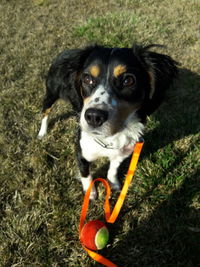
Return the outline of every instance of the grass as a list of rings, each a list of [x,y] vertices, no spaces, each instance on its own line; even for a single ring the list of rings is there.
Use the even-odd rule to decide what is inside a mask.
[[[0,220],[0,266],[98,266],[84,252],[78,240],[78,230],[79,218],[83,196],[80,183],[75,178],[77,169],[74,148],[77,124],[69,104],[57,102],[51,117],[48,137],[41,141],[36,139],[41,117],[41,104],[45,89],[44,82],[51,60],[63,49],[83,46],[88,43],[97,41],[110,46],[131,46],[133,41],[145,43],[153,42],[167,45],[166,52],[181,63],[180,76],[169,92],[166,101],[158,111],[148,119],[145,144],[135,177],[118,220],[110,230],[111,237],[109,247],[103,250],[102,254],[120,266],[199,266],[200,258],[200,200],[199,195],[200,137],[199,133],[200,69],[199,62],[200,36],[199,27],[200,5],[198,1],[175,0],[166,1],[150,0],[144,1],[118,0],[102,1],[73,0],[75,1],[53,0],[11,1],[2,0],[0,6],[1,17],[0,26],[0,56],[1,60],[0,97]],[[90,205],[89,219],[103,217],[104,190],[99,186],[100,198]],[[95,176],[99,175],[105,177],[104,161],[103,168],[98,164],[94,166]],[[126,171],[125,166],[121,171],[122,179]],[[117,197],[115,193],[112,199],[113,204]]]

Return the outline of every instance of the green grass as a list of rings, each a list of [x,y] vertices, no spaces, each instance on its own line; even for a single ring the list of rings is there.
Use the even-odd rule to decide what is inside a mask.
[[[0,26],[0,140],[0,266],[98,266],[85,253],[78,240],[78,225],[83,196],[80,183],[76,178],[77,169],[74,149],[77,124],[69,104],[58,102],[55,106],[50,119],[49,133],[42,142],[36,139],[41,119],[41,104],[45,89],[45,76],[52,60],[62,49],[80,47],[88,43],[97,42],[110,46],[131,46],[133,42],[166,44],[167,49],[161,52],[167,53],[181,63],[180,76],[168,93],[166,101],[158,111],[148,119],[144,148],[140,160],[135,177],[118,220],[110,229],[110,245],[102,251],[102,254],[120,266],[185,266],[189,267],[198,266],[200,259],[200,188],[199,184],[200,172],[200,137],[199,133],[200,109],[200,67],[199,63],[200,35],[199,28],[200,6],[198,1],[175,0],[165,1],[152,0],[142,1],[120,0],[98,1],[77,0],[73,1],[39,0],[28,1],[18,0],[2,0],[0,6],[1,17]],[[89,219],[103,218],[104,190],[99,186],[99,199],[90,205]],[[106,176],[106,162],[102,161],[93,167],[94,176]],[[128,164],[124,165],[120,175],[122,180]],[[118,198],[115,193],[112,198],[112,204]]]
[[[74,37],[87,38],[88,41],[93,42],[94,40],[99,43],[109,46],[116,46],[121,47],[126,46],[130,46],[130,38],[133,41],[135,38],[135,34],[133,34],[133,28],[137,21],[136,17],[132,14],[128,12],[119,13],[119,12],[114,13],[110,12],[103,16],[99,17],[90,17],[84,25],[78,26],[75,29],[74,33]],[[116,28],[124,29],[122,31],[116,30]]]

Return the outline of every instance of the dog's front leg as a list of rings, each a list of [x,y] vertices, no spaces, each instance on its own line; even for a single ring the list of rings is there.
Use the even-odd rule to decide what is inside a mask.
[[[78,162],[80,171],[81,181],[83,187],[83,191],[86,192],[90,185],[90,184],[92,181],[93,180],[92,177],[89,172],[90,163],[82,156],[81,151],[79,151],[78,154]],[[93,186],[90,194],[90,198],[91,200],[95,200],[97,196],[97,194],[95,186]]]
[[[118,158],[110,160],[110,164],[107,177],[112,188],[117,191],[120,190],[121,190],[121,185],[117,177],[118,169],[120,165],[123,160],[123,158]]]

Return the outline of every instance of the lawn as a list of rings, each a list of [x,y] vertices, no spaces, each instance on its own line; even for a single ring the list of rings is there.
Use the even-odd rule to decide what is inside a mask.
[[[0,266],[6,267],[37,266],[99,266],[85,252],[80,245],[78,235],[79,218],[83,199],[83,195],[80,182],[76,179],[77,169],[75,151],[75,134],[77,127],[77,122],[69,103],[57,102],[51,115],[48,135],[42,141],[36,138],[40,126],[42,101],[45,90],[45,78],[52,59],[64,49],[82,47],[87,44],[96,42],[109,46],[131,46],[134,42],[147,44],[157,43],[166,45],[166,49],[156,49],[160,52],[168,54],[181,64],[179,77],[169,91],[165,101],[158,111],[148,119],[145,137],[145,143],[136,173],[118,220],[110,229],[110,244],[100,253],[121,267],[139,266],[146,267],[179,266],[187,267],[200,266],[200,109],[200,64],[199,60],[200,42],[200,2],[196,0],[148,0],[144,1],[140,0],[90,0],[1,0],[0,7],[0,74],[0,216]],[[103,217],[104,189],[99,185],[99,199],[90,204],[89,219]],[[100,176],[105,177],[106,161],[94,164],[94,177]],[[120,174],[122,181],[127,169],[124,165]],[[117,198],[116,192],[111,199],[113,204]]]

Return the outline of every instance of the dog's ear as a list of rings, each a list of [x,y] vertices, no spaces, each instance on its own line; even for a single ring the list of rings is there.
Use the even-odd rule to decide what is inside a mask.
[[[170,56],[150,51],[151,48],[156,47],[164,47],[159,45],[151,45],[144,47],[136,45],[132,48],[134,49],[134,53],[148,73],[150,84],[150,90],[146,97],[145,106],[146,114],[149,115],[156,110],[156,109],[161,103],[163,99],[165,92],[169,87],[172,83],[178,72],[178,63],[171,58]]]
[[[47,90],[49,95],[56,98],[61,98],[70,101],[74,109],[79,112],[82,107],[82,99],[80,89],[80,81],[79,77],[85,61],[89,55],[97,46],[96,45],[88,47],[81,49],[74,49],[66,50],[61,53],[56,57],[51,66],[49,70],[47,78],[46,83]]]

